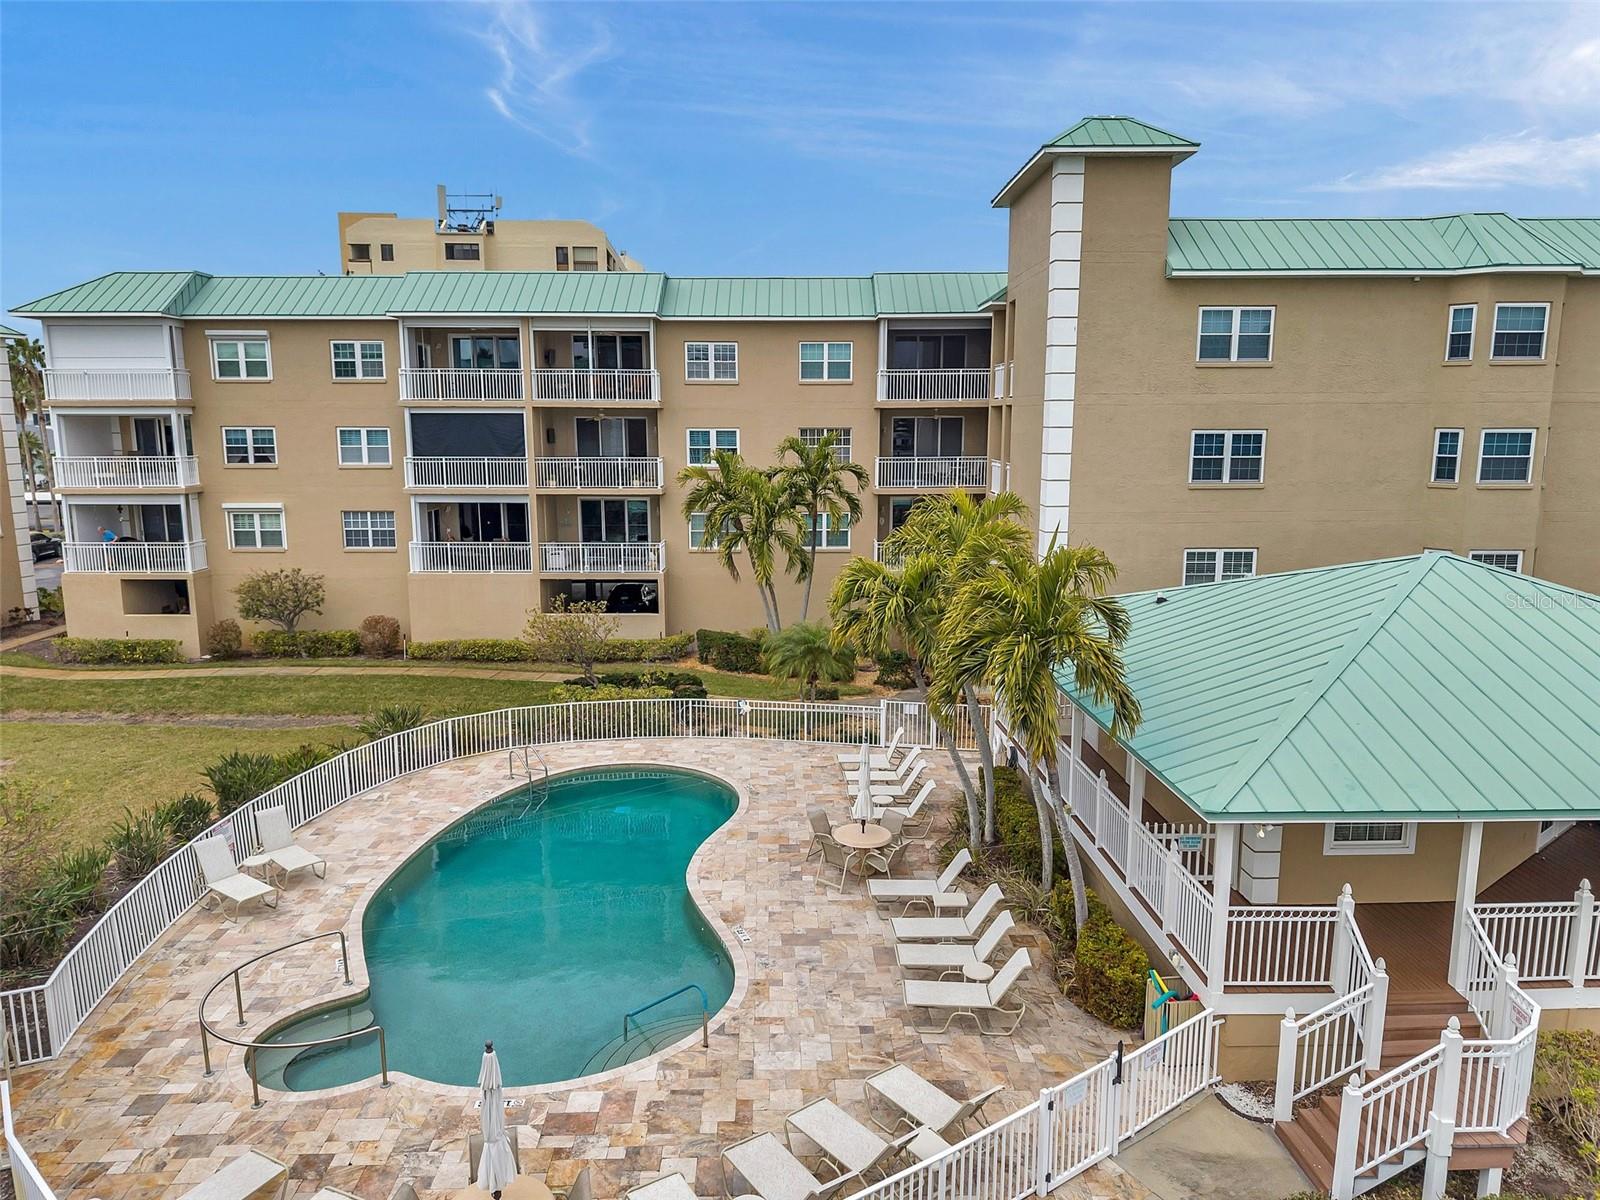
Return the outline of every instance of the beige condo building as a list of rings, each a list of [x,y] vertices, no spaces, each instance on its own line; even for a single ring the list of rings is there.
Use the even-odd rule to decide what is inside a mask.
[[[872,554],[922,494],[1014,489],[1034,508],[1042,546],[1053,536],[1105,547],[1130,591],[1445,548],[1595,592],[1600,581],[1600,218],[1533,221],[1495,213],[1380,220],[1195,220],[1169,216],[1170,175],[1197,145],[1129,118],[1087,118],[1040,148],[994,198],[1010,223],[1007,272],[891,274],[838,278],[688,278],[629,271],[425,270],[337,277],[216,277],[194,272],[113,273],[17,308],[43,322],[58,477],[68,507],[65,597],[73,633],[178,637],[194,652],[208,623],[234,613],[233,586],[260,566],[297,565],[327,575],[330,597],[320,627],[351,627],[370,612],[397,615],[412,639],[516,635],[528,609],[563,595],[609,600],[632,635],[761,623],[754,586],[729,580],[682,509],[677,473],[723,446],[765,463],[782,437],[835,431],[872,478],[859,527],[820,529],[812,616],[848,557]],[[798,616],[799,587],[782,589],[785,619]]]

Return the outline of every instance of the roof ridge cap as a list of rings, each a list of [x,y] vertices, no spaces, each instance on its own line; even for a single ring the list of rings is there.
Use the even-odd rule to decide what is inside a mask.
[[[1414,564],[1395,586],[1394,595],[1352,632],[1344,645],[1306,689],[1302,697],[1293,704],[1255,741],[1250,750],[1216,791],[1211,802],[1223,810],[1262,767],[1275,749],[1308,714],[1417,587],[1444,556],[1425,553],[1417,556]]]

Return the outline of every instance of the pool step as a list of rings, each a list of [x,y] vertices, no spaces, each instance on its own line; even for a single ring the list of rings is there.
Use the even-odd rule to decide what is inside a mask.
[[[275,1032],[268,1042],[309,1042],[368,1027],[375,1022],[369,1000],[363,999],[352,1004],[334,1008],[294,1022]],[[307,1049],[275,1049],[269,1045],[254,1052],[261,1086],[275,1090],[295,1090],[285,1085],[284,1075],[292,1063],[347,1050],[352,1044],[359,1046],[365,1042],[335,1042],[327,1046]]]
[[[644,1058],[700,1030],[702,1019],[700,1013],[670,1016],[647,1022],[631,1025],[625,1039],[620,1034],[595,1052],[586,1063],[581,1074],[588,1075],[610,1070]]]

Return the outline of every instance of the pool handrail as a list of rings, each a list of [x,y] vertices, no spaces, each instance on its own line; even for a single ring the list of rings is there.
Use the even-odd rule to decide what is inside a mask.
[[[709,1047],[708,1023],[709,1019],[709,1000],[705,989],[697,983],[689,983],[629,1012],[624,1015],[622,1037],[625,1043],[628,1035],[628,1024],[631,1019],[656,1006],[692,990],[699,994],[702,1007],[702,1047]]]

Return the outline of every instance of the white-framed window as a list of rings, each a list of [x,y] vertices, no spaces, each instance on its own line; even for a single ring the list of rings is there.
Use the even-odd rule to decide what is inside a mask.
[[[598,248],[594,246],[576,246],[572,246],[572,270],[582,272],[593,272],[598,270]]]
[[[1491,347],[1491,360],[1514,361],[1544,359],[1549,309],[1549,303],[1513,303],[1509,304],[1496,304]]]
[[[716,549],[717,540],[714,536],[708,540],[706,534],[706,514],[702,512],[690,513],[688,520],[689,530],[689,548],[696,551]],[[732,527],[732,520],[724,521],[723,530],[726,531]]]
[[[1256,571],[1256,550],[1252,548],[1228,549],[1187,549],[1184,553],[1182,585],[1187,586],[1255,576]]]
[[[1463,362],[1472,360],[1477,304],[1451,305],[1448,316],[1445,362]]]
[[[342,512],[343,540],[345,549],[393,549],[397,546],[396,520],[394,510],[347,510]]]
[[[1540,851],[1574,826],[1577,821],[1569,820],[1547,820],[1539,822],[1536,844],[1536,849]]]
[[[850,545],[850,522],[848,514],[841,514],[837,520],[826,513],[818,513],[815,524],[811,526],[807,542],[809,548],[820,550],[848,550]]]
[[[278,462],[275,427],[223,427],[222,432],[225,462],[229,465],[274,465]]]
[[[230,548],[241,550],[273,550],[286,548],[286,541],[282,507],[258,508],[225,506],[227,510]]]
[[[330,343],[331,349],[333,379],[338,380],[381,380],[385,378],[385,366],[384,345],[382,341],[349,341],[335,340]]]
[[[1470,550],[1468,556],[1473,561],[1500,568],[1515,573],[1522,573],[1523,554],[1522,550]]]
[[[710,464],[715,451],[739,452],[739,430],[701,428],[687,430],[687,462],[692,465]]]
[[[1461,449],[1463,430],[1456,428],[1440,428],[1435,430],[1434,437],[1430,483],[1454,484],[1459,482]]]
[[[1190,483],[1259,483],[1263,481],[1265,431],[1261,430],[1192,430]]]
[[[852,451],[852,431],[850,427],[802,427],[799,431],[799,437],[806,446],[814,448],[830,433],[835,435],[833,448],[836,461],[843,463],[851,461]]]
[[[1530,483],[1535,441],[1535,429],[1484,429],[1481,433],[1477,480],[1478,484],[1493,483]]]
[[[738,351],[736,342],[686,342],[685,347],[685,369],[686,379],[692,381],[736,381],[738,377]]]
[[[1409,822],[1368,821],[1364,822],[1336,822],[1325,825],[1324,853],[1329,855],[1348,854],[1412,854],[1415,848],[1416,824]]]
[[[1197,360],[1201,362],[1271,362],[1275,308],[1268,307],[1202,307],[1199,311],[1197,346]]]
[[[337,433],[339,462],[341,466],[388,466],[392,464],[391,431],[386,427],[339,427]]]
[[[212,337],[210,341],[212,358],[213,378],[220,381],[237,380],[269,380],[271,376],[269,340],[265,337],[249,338]]]
[[[852,375],[853,342],[840,342],[804,341],[799,344],[799,377],[801,381],[851,381]]]

